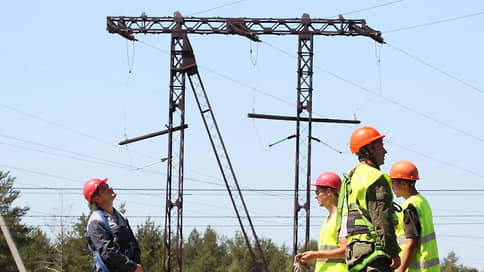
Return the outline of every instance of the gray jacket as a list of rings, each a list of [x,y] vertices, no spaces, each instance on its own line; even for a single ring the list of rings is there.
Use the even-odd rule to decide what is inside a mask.
[[[105,264],[110,271],[111,272],[131,272],[136,270],[137,264],[141,264],[141,252],[137,241],[130,227],[126,217],[115,209],[114,210],[114,215],[112,216],[104,210],[101,211],[107,220],[114,236],[108,230],[101,216],[96,212],[92,212],[92,213],[87,224],[87,228],[85,232],[85,237],[89,245],[94,251],[98,251]]]

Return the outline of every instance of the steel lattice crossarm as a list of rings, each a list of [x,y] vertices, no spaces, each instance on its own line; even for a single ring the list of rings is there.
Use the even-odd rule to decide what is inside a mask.
[[[143,15],[139,17],[117,16],[107,16],[107,30],[111,33],[116,33],[130,40],[135,40],[134,34],[155,34],[172,33],[179,30],[177,27],[177,23],[181,22],[182,31],[186,31],[187,34],[235,34],[245,36],[252,40],[259,41],[258,35],[279,35],[306,34],[332,36],[367,36],[382,44],[383,42],[380,31],[374,30],[366,25],[365,19],[345,19],[340,15],[339,19],[311,19],[308,14],[304,14],[301,18],[234,18],[212,17],[182,17],[179,12],[175,12],[175,17],[149,17]]]

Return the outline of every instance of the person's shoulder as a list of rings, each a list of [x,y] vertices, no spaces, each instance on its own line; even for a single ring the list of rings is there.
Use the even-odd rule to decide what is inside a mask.
[[[383,172],[380,170],[365,163],[360,163],[353,168],[354,174],[362,174],[367,177],[371,177],[375,179],[379,179],[381,178],[386,179],[387,175]]]
[[[101,210],[101,214],[96,210],[94,212],[93,210],[88,220],[88,225],[93,222],[102,222],[104,221],[101,215],[102,214],[103,214],[104,217],[104,215],[102,211]]]
[[[104,221],[100,214],[96,211],[92,211],[92,212],[88,220],[86,228],[87,232],[94,231],[100,228],[102,228],[103,225],[104,227]]]

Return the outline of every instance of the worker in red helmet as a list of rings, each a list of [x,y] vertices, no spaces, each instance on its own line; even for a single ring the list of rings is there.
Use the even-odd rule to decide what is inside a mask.
[[[346,263],[350,271],[390,272],[399,267],[401,261],[399,255],[400,250],[395,233],[395,228],[397,220],[393,202],[393,195],[390,178],[380,170],[380,166],[384,164],[386,152],[383,143],[384,136],[372,127],[366,126],[357,129],[351,134],[350,145],[351,152],[357,155],[359,163],[345,176],[338,204],[338,211],[342,211],[345,201],[348,211],[347,227],[348,237],[347,247],[345,255]],[[336,225],[341,226],[341,221],[339,217]]]
[[[141,253],[139,245],[126,217],[113,207],[113,202],[116,197],[116,194],[111,186],[107,185],[107,178],[103,179],[94,178],[89,180],[84,184],[83,191],[84,196],[90,205],[96,207],[90,216],[85,233],[85,237],[88,243],[89,249],[93,252],[94,258],[94,264],[93,271],[112,272],[124,271],[135,272],[144,272],[141,263]]]
[[[398,197],[403,197],[405,200],[398,215],[398,225],[396,233],[402,251],[401,255],[402,263],[396,272],[402,272],[409,271],[416,272],[420,271],[425,272],[440,272],[440,266],[436,238],[430,205],[424,197],[417,191],[415,186],[416,182],[419,178],[418,168],[410,161],[403,160],[397,162],[391,167],[390,174],[392,181],[394,193]]]
[[[301,258],[301,263],[306,264],[316,263],[315,272],[331,272],[348,271],[345,261],[345,252],[347,240],[347,235],[344,227],[338,232],[336,229],[337,208],[339,192],[341,187],[341,180],[338,175],[332,172],[325,172],[318,177],[315,184],[310,184],[316,187],[315,192],[315,198],[318,202],[319,206],[324,207],[328,210],[329,214],[324,221],[321,228],[318,245],[319,251],[308,251],[304,252]]]

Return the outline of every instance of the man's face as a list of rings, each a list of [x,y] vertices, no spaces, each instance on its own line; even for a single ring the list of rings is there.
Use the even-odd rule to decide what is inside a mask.
[[[400,179],[392,179],[392,188],[394,192],[396,197],[403,197],[403,193],[405,192],[407,183],[404,181]]]
[[[106,183],[103,183],[99,185],[96,195],[94,196],[94,200],[99,203],[100,202],[113,201],[115,198],[116,197],[116,193],[114,192],[112,187]]]
[[[373,156],[375,160],[375,163],[379,166],[384,164],[385,156],[385,155],[387,152],[383,145],[383,140],[381,139],[378,140],[372,143],[368,146],[370,151]]]
[[[329,198],[329,193],[330,189],[326,187],[318,186],[316,186],[315,197],[315,198],[318,202],[319,206],[321,207],[325,206]]]

